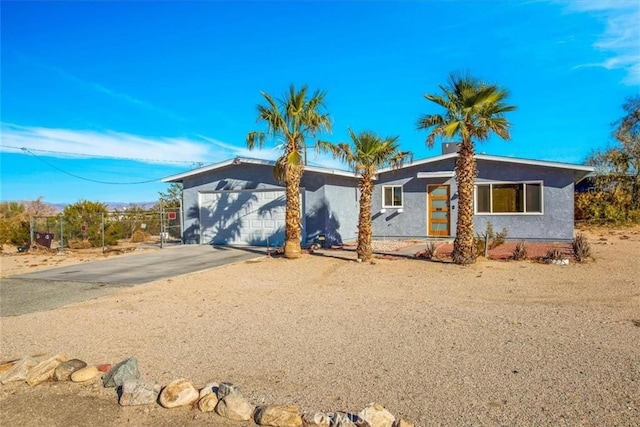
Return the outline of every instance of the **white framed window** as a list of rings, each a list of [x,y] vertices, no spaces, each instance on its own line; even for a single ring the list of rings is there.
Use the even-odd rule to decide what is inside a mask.
[[[543,214],[543,185],[542,181],[529,181],[527,182],[508,182],[480,183],[476,184],[475,199],[475,214]]]
[[[382,205],[383,208],[403,208],[403,193],[401,185],[392,185],[390,186],[382,186],[382,194],[383,198]]]

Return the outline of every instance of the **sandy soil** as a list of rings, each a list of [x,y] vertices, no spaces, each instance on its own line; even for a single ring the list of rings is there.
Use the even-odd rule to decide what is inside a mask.
[[[532,262],[480,261],[473,266],[461,267],[446,263],[404,259],[379,259],[373,264],[356,263],[352,252],[326,251],[294,261],[277,258],[265,258],[127,289],[104,297],[45,312],[1,319],[0,360],[60,353],[95,363],[115,362],[136,355],[144,379],[162,384],[185,377],[199,387],[210,381],[235,382],[253,403],[299,404],[303,410],[357,411],[374,401],[418,425],[475,425],[640,426],[640,229],[618,231],[589,230],[595,260],[563,267]],[[23,384],[0,385],[1,425],[240,425],[190,408],[168,410],[156,407],[119,408],[115,390],[102,388],[98,380],[90,384],[50,383],[31,388]],[[2,256],[2,276],[74,261],[30,255]]]

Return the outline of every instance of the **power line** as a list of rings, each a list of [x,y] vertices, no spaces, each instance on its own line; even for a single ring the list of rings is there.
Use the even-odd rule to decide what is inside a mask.
[[[39,149],[28,149],[24,147],[20,147],[8,145],[3,144],[2,147],[12,148],[23,151],[28,151],[31,155],[33,151],[46,153],[57,154],[70,155],[90,157],[101,158],[113,159],[130,160],[148,162],[171,163],[176,163],[195,164],[201,162],[191,161],[168,160],[154,159],[142,158],[128,157],[114,156],[96,155],[83,153],[73,152],[56,151]]]
[[[67,171],[62,169],[51,163],[45,160],[28,149],[23,147],[21,150],[26,153],[29,154],[42,162],[55,169],[65,174],[73,177],[79,179],[86,181],[100,184],[119,185],[130,185],[143,184],[161,181],[162,178],[158,178],[150,180],[141,181],[133,182],[115,182],[96,180],[80,176]],[[38,151],[44,151],[43,149]]]

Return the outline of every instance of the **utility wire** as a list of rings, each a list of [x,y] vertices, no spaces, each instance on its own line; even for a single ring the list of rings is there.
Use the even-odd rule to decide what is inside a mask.
[[[29,152],[30,155],[32,151],[34,151],[55,154],[59,154],[81,156],[100,158],[118,159],[127,160],[141,161],[148,162],[171,163],[177,163],[196,164],[201,162],[191,161],[167,160],[154,159],[138,158],[128,157],[110,156],[87,154],[83,153],[71,152],[57,151],[38,149],[28,149],[24,147],[20,147],[8,145],[3,144],[2,147],[11,148]]]
[[[55,169],[65,174],[81,180],[102,184],[117,185],[128,185],[143,184],[161,181],[162,178],[158,178],[150,180],[141,181],[133,182],[115,182],[96,180],[80,176],[64,170],[49,162],[45,160],[28,149],[22,146],[21,150],[26,153],[29,154],[42,162]]]

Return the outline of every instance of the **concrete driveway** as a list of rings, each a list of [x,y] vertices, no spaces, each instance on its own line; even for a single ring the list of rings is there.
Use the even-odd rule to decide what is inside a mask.
[[[181,245],[152,252],[113,258],[13,276],[0,280],[0,317],[6,317],[53,309],[67,304],[87,300],[111,293],[123,287],[129,287],[162,279],[200,271],[224,265],[265,256],[266,252],[265,248],[246,247],[248,248],[214,247],[204,245]]]

